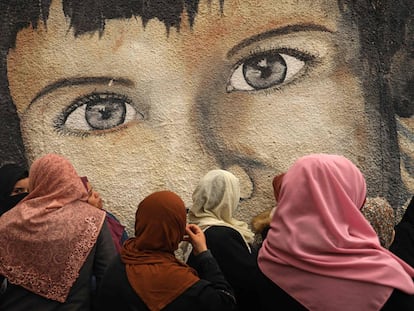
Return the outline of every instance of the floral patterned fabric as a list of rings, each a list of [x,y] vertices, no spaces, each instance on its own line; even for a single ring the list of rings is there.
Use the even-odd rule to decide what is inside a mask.
[[[86,203],[87,193],[77,173],[71,163],[60,155],[50,154],[40,158],[33,163],[29,175],[30,194],[14,208],[0,218],[0,274],[6,277],[10,283],[16,284],[44,297],[61,302],[65,301],[73,284],[79,275],[79,271],[97,240],[105,218],[104,212]]]

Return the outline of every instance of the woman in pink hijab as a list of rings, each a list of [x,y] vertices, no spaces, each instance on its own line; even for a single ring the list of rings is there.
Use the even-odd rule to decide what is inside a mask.
[[[413,310],[414,302],[414,285],[413,281],[414,271],[410,266],[381,246],[376,233],[360,211],[366,197],[366,186],[364,177],[356,166],[342,156],[318,154],[306,156],[297,160],[284,176],[280,189],[277,208],[273,216],[268,234],[259,253],[258,262],[261,271],[266,277],[262,293],[266,304],[270,307],[278,307],[282,310],[342,311]]]
[[[94,207],[87,203],[88,194],[72,164],[60,155],[50,154],[38,159],[32,164],[29,175],[29,194],[16,206],[0,218],[0,274],[8,279],[7,291],[0,297],[0,310],[40,310],[44,311],[55,310],[91,310],[91,277],[95,274],[98,284],[108,264],[116,253],[110,233],[105,222],[105,212]]]

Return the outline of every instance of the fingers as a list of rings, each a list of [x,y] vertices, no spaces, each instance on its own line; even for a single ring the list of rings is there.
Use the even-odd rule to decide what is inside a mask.
[[[198,226],[194,224],[188,224],[186,227],[186,234],[187,232],[189,242],[191,243],[193,247],[193,251],[194,255],[197,255],[202,252],[206,250],[207,250],[206,242],[204,233],[199,226]]]
[[[198,227],[196,225],[192,224],[187,224],[185,230],[186,235],[184,235],[183,240],[186,241],[190,242],[194,240],[196,237],[197,233],[199,233],[199,231],[194,227]],[[201,233],[201,228],[200,231]]]
[[[188,224],[186,227],[186,233],[190,236],[192,236],[202,233],[202,230],[197,225],[193,224]]]
[[[183,238],[184,241],[188,241],[189,242],[193,241],[196,235],[196,234],[192,231],[196,229],[192,229],[193,226],[191,224],[187,224],[185,229],[185,233],[186,233]]]

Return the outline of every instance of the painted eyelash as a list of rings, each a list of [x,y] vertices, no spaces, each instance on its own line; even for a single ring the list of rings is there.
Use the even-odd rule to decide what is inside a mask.
[[[121,125],[116,128],[104,130],[94,131],[95,132],[90,131],[76,130],[70,130],[63,128],[57,126],[61,126],[55,123],[55,128],[59,135],[66,136],[68,135],[77,137],[82,138],[86,138],[90,136],[94,136],[95,137],[100,136],[104,136],[108,133],[115,133],[121,131],[129,126],[126,124]]]
[[[111,92],[95,93],[96,92],[81,96],[75,99],[69,107],[63,110],[62,115],[62,117],[65,119],[62,121],[66,121],[67,117],[74,111],[81,106],[95,101],[96,102],[99,100],[106,99],[110,98],[111,99],[119,100],[129,104],[132,104],[132,102],[127,96]]]
[[[294,79],[286,84],[278,85],[266,89],[260,90],[258,91],[260,92],[264,92],[262,93],[267,96],[274,95],[275,93],[279,93],[283,90],[281,89],[290,86],[294,86],[300,83],[300,79]],[[252,91],[247,91],[250,92],[254,92]],[[256,92],[258,92],[257,90]]]
[[[290,56],[295,57],[302,61],[307,62],[317,59],[317,56],[307,51],[299,51],[299,50],[287,47],[276,47],[264,48],[260,46],[257,46],[257,47],[249,51],[247,56],[243,57],[238,63],[239,64],[243,63],[248,58],[257,56],[261,54],[271,53],[272,52],[280,54],[286,54]]]

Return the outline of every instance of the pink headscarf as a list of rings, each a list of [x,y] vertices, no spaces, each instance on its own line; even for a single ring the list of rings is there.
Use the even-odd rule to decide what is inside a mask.
[[[29,177],[30,194],[11,210],[0,218],[0,274],[5,276],[13,284],[19,285],[41,296],[61,302],[65,301],[73,284],[79,275],[80,270],[96,241],[105,218],[104,212],[86,203],[87,193],[77,173],[71,163],[63,157],[54,154],[50,154],[36,160],[31,167]]]
[[[258,263],[260,268],[265,275],[309,310],[362,310],[366,311],[380,310],[395,288],[409,294],[414,294],[414,285],[412,279],[414,271],[411,267],[387,250],[380,246],[377,235],[360,211],[366,197],[366,184],[363,176],[356,166],[342,156],[330,155],[310,155],[298,159],[285,175],[282,184],[277,208],[273,216],[268,234],[259,253]]]

